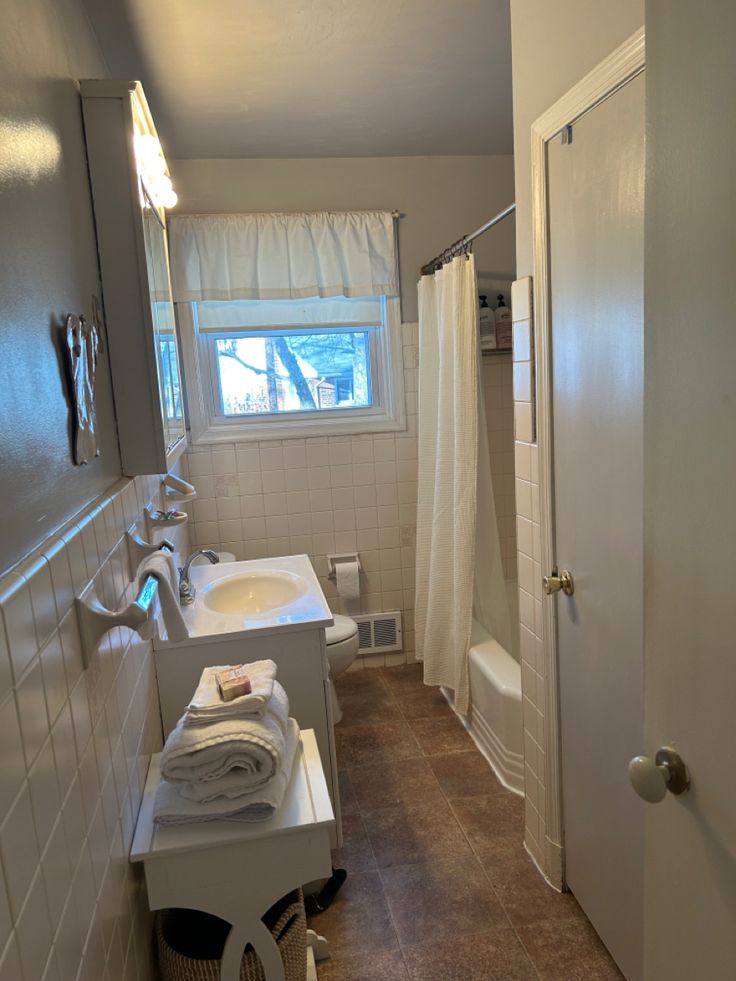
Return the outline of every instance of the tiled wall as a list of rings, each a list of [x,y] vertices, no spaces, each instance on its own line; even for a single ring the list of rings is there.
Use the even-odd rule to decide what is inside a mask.
[[[189,449],[186,461],[188,475],[199,495],[192,508],[191,543],[232,551],[239,560],[299,553],[309,554],[333,611],[341,612],[334,583],[327,578],[326,553],[359,551],[362,567],[361,588],[362,612],[403,611],[404,651],[399,654],[374,655],[359,659],[367,667],[413,660],[414,644],[414,595],[417,477],[417,324],[404,324],[402,330],[408,430],[396,433],[202,445]]]
[[[514,460],[513,374],[512,354],[489,354],[483,357],[481,374],[486,416],[491,465],[493,489],[504,571],[506,579],[516,579],[517,573],[515,507]]]
[[[544,739],[545,693],[544,689],[545,673],[542,636],[541,543],[540,529],[538,452],[534,425],[534,365],[531,279],[527,277],[516,282],[513,288],[513,355],[515,431],[516,487],[520,637],[525,770],[525,838],[527,847],[543,871],[549,874],[545,819],[545,744]]]
[[[417,324],[403,324],[403,348],[408,430],[400,433],[199,445],[188,450],[185,467],[199,494],[192,508],[191,543],[233,552],[239,560],[305,552],[310,556],[333,612],[342,612],[333,582],[327,578],[326,553],[358,550],[364,571],[361,580],[362,612],[403,611],[404,652],[360,657],[355,666],[380,666],[414,659],[414,592],[417,484]],[[484,359],[483,374],[494,490],[506,576],[516,578],[512,369],[510,354]]]
[[[151,645],[123,627],[107,634],[88,668],[84,671],[73,599],[93,579],[100,600],[113,609],[134,595],[123,534],[158,493],[157,478],[123,480],[0,581],[0,733],[4,761],[0,776],[0,854],[3,884],[0,888],[0,975],[2,981],[147,981],[152,978],[150,924],[140,870],[127,861],[150,753],[159,750],[161,734]],[[186,537],[184,529],[174,529],[182,543]]]

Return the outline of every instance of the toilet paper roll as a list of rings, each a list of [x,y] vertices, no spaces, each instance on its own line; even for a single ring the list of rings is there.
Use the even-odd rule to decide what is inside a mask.
[[[343,561],[335,563],[336,585],[338,594],[342,600],[345,614],[360,613],[360,589],[359,570],[357,561]]]

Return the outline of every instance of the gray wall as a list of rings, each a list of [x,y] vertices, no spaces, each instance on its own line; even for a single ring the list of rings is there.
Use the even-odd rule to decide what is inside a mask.
[[[450,157],[327,158],[319,159],[176,160],[171,163],[172,175],[180,200],[179,213],[224,213],[286,211],[397,209],[406,215],[399,223],[399,232],[403,320],[414,321],[417,317],[416,287],[420,266],[456,239],[474,229],[514,200],[513,158],[509,156],[462,156]],[[514,218],[509,218],[478,241],[475,251],[479,273],[502,279],[514,278]]]
[[[3,0],[0,41],[0,351],[0,571],[7,568],[108,486],[121,474],[106,354],[101,358],[97,398],[103,455],[85,468],[74,466],[71,454],[71,414],[62,361],[61,326],[69,312],[91,314],[91,295],[98,291],[96,250],[80,110],[75,78],[106,75],[104,63],[78,0]]]
[[[532,275],[531,174],[531,124],[548,108],[644,23],[644,0],[515,0],[511,0],[514,130],[514,157],[517,209],[516,234],[517,276]]]

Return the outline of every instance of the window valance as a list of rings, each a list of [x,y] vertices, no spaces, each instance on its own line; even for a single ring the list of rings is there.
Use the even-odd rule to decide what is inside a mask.
[[[265,300],[339,296],[352,297],[397,296],[399,291],[394,220],[391,212],[366,212],[270,213],[219,215],[170,216],[169,221],[170,252],[173,298],[178,302],[249,299]]]

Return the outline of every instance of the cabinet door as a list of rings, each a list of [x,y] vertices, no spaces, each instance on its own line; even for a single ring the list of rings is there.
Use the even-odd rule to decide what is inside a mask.
[[[166,473],[186,447],[186,442],[176,330],[169,278],[167,242],[162,212],[153,206],[141,180],[135,147],[143,125],[149,138],[156,135],[139,83],[107,80],[86,80],[80,83],[97,237],[108,345],[123,473],[129,476]]]

